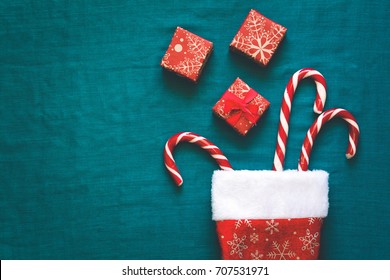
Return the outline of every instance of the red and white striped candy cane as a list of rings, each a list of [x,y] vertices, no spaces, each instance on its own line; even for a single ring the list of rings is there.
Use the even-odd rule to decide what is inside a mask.
[[[305,68],[296,72],[290,79],[287,85],[285,90],[280,113],[280,119],[278,131],[277,142],[275,153],[273,166],[273,170],[279,171],[283,170],[284,161],[285,157],[289,127],[289,121],[291,112],[291,108],[292,100],[299,82],[303,79],[310,77],[314,79],[317,91],[314,106],[313,108],[314,112],[320,114],[323,110],[325,104],[326,98],[326,83],[325,79],[321,73],[311,68]]]
[[[233,170],[229,162],[220,149],[216,146],[210,141],[203,137],[197,134],[190,132],[181,132],[183,133],[178,133],[171,137],[167,142],[165,146],[164,155],[164,162],[167,169],[172,178],[177,185],[180,186],[182,185],[183,181],[174,159],[173,160],[172,152],[176,145],[181,142],[186,142],[193,143],[199,146],[207,151],[217,162],[222,170]]]
[[[342,118],[348,123],[349,129],[349,141],[348,146],[346,151],[346,155],[347,159],[352,158],[356,153],[360,131],[359,132],[359,127],[354,117],[351,113],[344,109],[338,108],[328,110],[321,114],[317,119],[312,125],[308,131],[304,140],[301,152],[298,166],[298,170],[303,171],[308,171],[309,160],[313,145],[314,140],[324,124],[333,118],[338,117]]]

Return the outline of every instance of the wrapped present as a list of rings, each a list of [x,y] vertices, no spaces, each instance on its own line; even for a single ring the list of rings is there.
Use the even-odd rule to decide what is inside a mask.
[[[197,81],[206,62],[213,48],[213,43],[198,36],[180,27],[177,27],[167,50],[161,61],[161,66],[181,76],[183,76],[197,83]]]
[[[255,10],[252,9],[244,21],[230,45],[231,50],[239,52],[251,58],[262,66],[266,66],[284,37],[287,29],[281,25],[274,22],[261,14]]]
[[[250,87],[238,77],[229,88],[222,96],[220,100],[214,105],[213,110],[214,113],[223,119],[238,132],[243,135],[246,135],[249,130],[256,124],[259,119],[268,108],[270,104],[270,102]]]

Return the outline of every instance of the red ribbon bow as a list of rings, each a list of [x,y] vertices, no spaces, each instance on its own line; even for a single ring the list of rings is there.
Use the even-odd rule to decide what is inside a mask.
[[[230,116],[225,120],[229,123],[234,126],[235,126],[239,119],[243,116],[252,123],[256,123],[258,115],[258,107],[252,104],[248,104],[258,95],[252,88],[246,95],[244,99],[241,99],[233,93],[229,91],[226,92],[224,97],[225,103],[225,109],[227,112],[231,112]]]

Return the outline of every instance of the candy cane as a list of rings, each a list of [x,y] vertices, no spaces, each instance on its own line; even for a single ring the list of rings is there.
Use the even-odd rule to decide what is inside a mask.
[[[193,143],[208,151],[211,156],[216,160],[222,170],[233,170],[229,162],[220,149],[212,143],[212,142],[201,136],[191,132],[184,132],[173,135],[167,142],[165,146],[164,155],[164,162],[167,169],[172,178],[177,185],[181,187],[183,180],[180,174],[174,159],[173,160],[172,152],[176,145],[181,142],[186,142]]]
[[[338,117],[342,118],[348,123],[349,129],[349,141],[348,146],[346,151],[346,155],[347,159],[352,158],[356,153],[360,131],[356,120],[352,114],[346,110],[338,108],[328,110],[321,114],[317,119],[312,125],[308,131],[304,140],[300,156],[298,167],[299,170],[304,171],[308,170],[309,160],[313,145],[314,140],[324,124],[333,118]]]
[[[285,157],[289,127],[289,122],[291,111],[291,106],[292,100],[299,82],[303,79],[310,77],[314,79],[316,86],[317,93],[313,109],[315,113],[320,114],[323,110],[325,104],[326,98],[326,83],[325,79],[322,74],[315,70],[311,68],[305,68],[296,72],[290,79],[287,85],[285,90],[280,113],[280,119],[277,139],[277,143],[275,153],[273,166],[273,170],[279,171],[283,170],[284,161]]]

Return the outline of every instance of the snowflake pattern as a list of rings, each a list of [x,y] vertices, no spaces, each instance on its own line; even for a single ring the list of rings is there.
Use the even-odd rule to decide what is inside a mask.
[[[316,218],[312,217],[308,219],[309,226],[310,225],[311,225],[315,223],[315,221],[319,221],[321,224],[323,220],[321,219],[323,218],[319,218],[315,217]]]
[[[178,74],[186,77],[194,81],[197,80],[209,54],[210,54],[213,46],[211,42],[204,39],[182,28],[178,27],[174,34],[171,42],[166,53],[165,53],[160,65]]]
[[[269,221],[266,221],[266,224],[269,226],[265,228],[265,231],[269,232],[271,235],[275,232],[279,232],[279,229],[277,228],[279,224],[277,221],[276,223],[273,219]]]
[[[318,258],[320,233],[322,222],[322,218],[315,217],[312,224],[308,225],[309,218],[261,219],[249,219],[217,221],[217,229],[224,259],[261,259],[263,260],[270,259],[274,260],[283,259],[314,259]]]
[[[231,43],[231,46],[243,52],[262,64],[267,65],[287,30],[286,28],[266,18],[256,11],[255,10],[251,10],[243,24]]]
[[[290,259],[294,258],[296,255],[296,253],[291,250],[288,249],[289,245],[290,247],[289,240],[286,240],[283,244],[279,244],[277,241],[273,241],[273,245],[272,245],[274,250],[266,254],[271,259],[287,260],[286,259],[287,256]]]
[[[262,96],[258,95],[252,100],[252,104],[258,106],[258,114],[261,115],[266,111],[269,105],[268,101]]]
[[[201,67],[202,67],[202,63],[197,60],[192,60],[188,58],[185,58],[183,62],[182,60],[176,67],[175,65],[175,70],[180,73],[185,75],[188,76],[198,73]]]
[[[317,242],[317,239],[319,235],[319,232],[314,233],[316,234],[311,234],[309,229],[306,229],[306,235],[302,237],[299,237],[299,240],[303,242],[302,251],[309,250],[312,256],[315,252],[314,249],[319,246],[319,242]]]
[[[259,237],[258,234],[254,233],[250,235],[250,242],[252,242],[254,244],[259,241]]]
[[[251,221],[247,219],[243,220],[237,220],[235,223],[235,228],[237,229],[241,227],[243,225],[245,225],[250,228],[252,227]]]
[[[250,254],[251,255],[251,259],[254,260],[258,260],[262,259],[264,255],[259,253],[259,252],[257,249],[256,251]]]
[[[188,50],[188,52],[193,54],[196,59],[196,60],[201,61],[205,59],[210,49],[205,43],[203,39],[197,36],[193,36],[193,34],[187,33],[186,35]]]
[[[243,237],[239,238],[235,232],[233,235],[233,240],[229,241],[227,241],[227,243],[230,247],[230,255],[237,254],[241,259],[243,256],[243,250],[247,249],[248,247],[245,243],[246,236],[244,235]]]
[[[235,82],[229,87],[228,91],[234,94],[241,99],[244,99],[246,95],[250,90],[251,89],[245,82],[238,78],[237,78]]]

